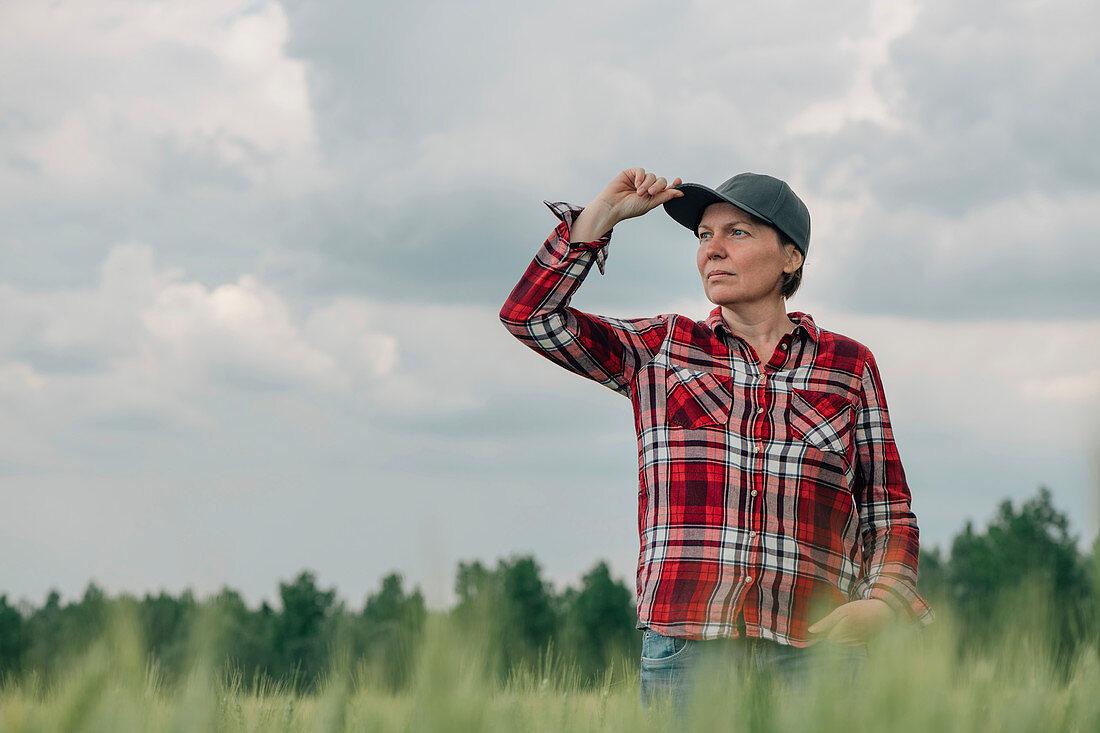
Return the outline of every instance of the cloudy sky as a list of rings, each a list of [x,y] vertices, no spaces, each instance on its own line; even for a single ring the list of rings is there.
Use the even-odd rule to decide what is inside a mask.
[[[308,567],[356,608],[387,571],[399,570],[438,606],[449,603],[455,563],[532,552],[559,588],[603,558],[631,586],[638,549],[636,448],[629,401],[556,367],[512,340],[496,319],[499,307],[555,223],[542,199],[588,202],[620,169],[634,166],[711,185],[747,169],[790,181],[811,209],[815,235],[803,288],[787,305],[870,347],[878,359],[925,546],[946,545],[968,518],[982,526],[1002,498],[1025,499],[1047,484],[1085,546],[1096,535],[1100,388],[1100,189],[1098,5],[1084,0],[862,0],[769,2],[354,3],[316,0],[5,1],[0,10],[0,412],[0,592],[40,604],[50,587],[75,598],[91,579],[113,592],[239,589],[253,602],[274,598],[278,582]],[[616,316],[707,313],[690,236],[659,210],[616,228],[605,277],[593,273],[572,302],[581,309]]]

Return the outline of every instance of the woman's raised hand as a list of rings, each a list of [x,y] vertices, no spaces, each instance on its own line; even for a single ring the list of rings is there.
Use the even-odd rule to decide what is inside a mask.
[[[681,191],[671,188],[681,184],[681,179],[676,177],[670,186],[664,177],[659,177],[641,168],[632,168],[623,171],[614,178],[597,198],[608,206],[612,218],[617,222],[642,215],[669,200],[684,195]]]
[[[665,178],[659,177],[640,168],[633,168],[621,171],[584,210],[573,224],[570,242],[586,242],[598,239],[623,220],[639,216],[672,199],[684,194],[673,187],[681,184],[681,178],[676,178],[670,186]]]

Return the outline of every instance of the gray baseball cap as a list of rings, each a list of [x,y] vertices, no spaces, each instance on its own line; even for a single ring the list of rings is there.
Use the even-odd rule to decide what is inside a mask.
[[[695,232],[706,207],[714,203],[727,202],[769,223],[785,234],[800,250],[805,258],[808,249],[810,234],[810,217],[807,207],[785,182],[768,175],[741,172],[714,189],[699,184],[685,183],[675,187],[684,192],[683,196],[671,199],[663,205],[666,212],[677,222]]]

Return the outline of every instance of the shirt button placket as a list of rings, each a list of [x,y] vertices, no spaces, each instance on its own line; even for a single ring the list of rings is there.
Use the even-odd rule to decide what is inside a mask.
[[[766,375],[761,371],[759,378],[759,405],[757,411],[757,415],[761,415],[765,410],[764,404],[766,403]],[[757,444],[756,453],[764,453],[763,437],[758,434],[762,431],[762,420],[757,423]]]
[[[765,412],[767,399],[767,378],[762,369],[759,378],[759,401],[756,413],[759,417]],[[764,454],[764,439],[762,435],[764,419],[758,421],[758,428],[757,453]],[[755,499],[758,495],[758,490],[754,488],[750,492],[751,520],[755,521],[756,516]],[[758,534],[756,530],[750,530],[749,537],[751,544],[755,546]],[[751,585],[755,579],[750,574],[745,581],[746,585]],[[764,480],[762,471],[760,480]]]

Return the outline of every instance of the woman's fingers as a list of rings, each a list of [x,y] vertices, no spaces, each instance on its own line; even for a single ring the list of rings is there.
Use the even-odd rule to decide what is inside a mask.
[[[824,617],[808,627],[807,631],[811,633],[825,633],[829,631],[844,619],[848,613],[848,609],[843,605],[835,608],[828,614]]]
[[[648,172],[643,168],[631,168],[623,171],[624,177],[633,184],[634,192],[639,195],[652,196],[661,192],[670,186],[681,185],[682,181],[678,176],[670,185],[665,177],[657,177],[654,173]]]
[[[684,192],[675,188],[669,187],[660,194],[658,195],[656,203],[659,205],[675,198],[683,197]]]
[[[666,178],[662,177],[656,180],[649,188],[649,194],[654,195],[658,194],[672,187],[681,185],[682,181],[678,176],[671,185],[668,183]],[[682,195],[682,192],[677,192],[678,195]]]
[[[859,635],[859,631],[852,622],[849,617],[845,617],[832,628],[828,638],[839,643],[851,643],[857,640]]]
[[[670,185],[665,177],[658,177],[652,173],[645,173],[643,169],[636,178],[636,191],[637,195],[654,196],[664,191],[671,186],[679,186],[683,181],[678,177]]]
[[[639,191],[637,195],[652,199],[647,205],[647,210],[663,204],[673,199],[685,195],[682,191],[673,188],[673,186],[677,186],[682,183],[681,179],[677,177],[670,186],[666,178],[662,177],[657,177],[652,174],[648,174],[645,180],[648,181],[652,178],[648,186],[645,186],[643,190]]]
[[[626,168],[605,189],[599,196],[612,211],[619,221],[639,216],[672,199],[685,195],[681,191],[671,188],[681,184],[681,178],[676,178],[670,186],[667,179],[648,172],[643,168]]]

